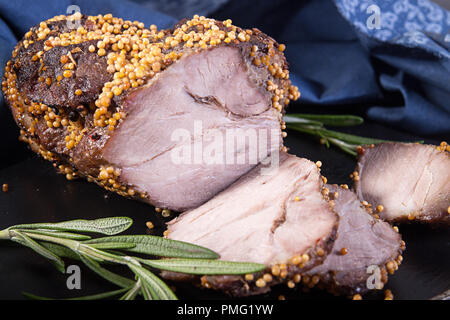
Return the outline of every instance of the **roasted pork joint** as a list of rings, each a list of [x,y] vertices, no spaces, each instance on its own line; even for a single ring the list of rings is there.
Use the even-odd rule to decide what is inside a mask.
[[[21,129],[21,139],[29,143],[33,150],[52,162],[69,179],[81,176],[121,195],[139,198],[159,207],[182,211],[199,206],[232,183],[273,152],[282,148],[282,114],[289,101],[299,98],[298,89],[290,84],[288,66],[283,54],[284,47],[257,29],[245,30],[232,25],[230,19],[222,22],[197,16],[190,20],[183,20],[171,30],[157,30],[156,25],[146,29],[142,23],[127,21],[107,15],[87,16],[76,14],[72,16],[58,16],[33,27],[18,44],[6,66],[2,84],[2,91],[16,121]],[[233,130],[242,130],[249,135],[243,142],[231,145],[223,139]],[[182,150],[185,155],[173,158],[177,150]]]
[[[401,252],[405,248],[400,235],[390,224],[372,216],[358,199],[354,192],[334,185],[326,185],[330,193],[330,197],[334,202],[334,210],[340,216],[336,239],[330,253],[322,264],[308,271],[307,275],[311,277],[318,276],[322,285],[330,291],[347,295],[361,294],[373,289],[382,289],[387,280],[388,274],[392,274],[398,267],[402,260]]]
[[[233,261],[246,261],[267,264],[267,274],[255,275],[251,278],[226,276],[214,277],[207,277],[204,284],[224,291],[232,295],[247,295],[265,292],[270,286],[282,282],[295,284],[303,272],[321,263],[331,248],[335,235],[338,219],[323,189],[323,182],[318,168],[312,161],[281,153],[279,167],[273,167],[262,173],[263,165],[259,165],[228,188],[200,207],[184,213],[168,224],[168,238],[185,241],[207,247],[220,254],[221,259]]]
[[[413,220],[430,223],[441,223],[448,224],[450,220],[449,208],[450,204],[450,155],[446,147],[429,145],[398,143],[384,143],[371,147],[364,147],[359,158],[358,165],[354,174],[355,184],[355,190],[360,200],[371,204],[381,218],[393,222],[409,221]]]

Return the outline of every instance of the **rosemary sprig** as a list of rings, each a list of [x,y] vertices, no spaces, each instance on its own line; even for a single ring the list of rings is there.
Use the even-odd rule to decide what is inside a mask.
[[[52,262],[60,272],[65,272],[65,265],[62,258],[78,259],[93,271],[108,281],[120,287],[121,289],[90,296],[82,297],[75,299],[102,299],[121,295],[120,299],[127,300],[133,299],[140,294],[145,299],[178,299],[171,289],[158,277],[150,270],[157,269],[199,275],[217,275],[254,273],[262,270],[266,267],[261,264],[242,262],[218,261],[219,255],[209,249],[189,243],[167,239],[161,237],[146,235],[135,235],[113,236],[128,229],[132,224],[132,219],[125,217],[113,217],[94,220],[76,220],[57,223],[45,223],[16,225],[0,231],[0,240],[10,240],[29,247]],[[136,275],[134,280],[112,272],[102,266],[102,264],[119,264],[127,267]],[[145,254],[165,258],[163,259],[147,259],[128,255],[127,252]],[[93,239],[89,236],[73,232],[84,232],[104,234],[109,236]],[[24,296],[35,299],[49,299],[26,293]]]
[[[376,144],[385,142],[389,142],[388,140],[374,139],[340,132],[332,130],[326,129],[324,125],[339,126],[353,126],[362,124],[364,122],[363,118],[352,115],[336,115],[296,114],[287,114],[283,119],[287,125],[287,128],[300,132],[320,137],[320,141],[328,147],[334,145],[352,156],[357,156],[357,150],[358,146]]]

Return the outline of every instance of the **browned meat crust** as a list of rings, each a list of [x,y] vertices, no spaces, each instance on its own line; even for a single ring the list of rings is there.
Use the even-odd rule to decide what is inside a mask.
[[[332,250],[323,263],[307,272],[310,277],[316,275],[320,277],[320,286],[333,293],[345,295],[363,294],[370,290],[375,289],[381,290],[388,279],[388,274],[393,274],[398,268],[402,261],[402,252],[405,248],[405,244],[402,240],[397,228],[371,215],[372,211],[368,205],[364,206],[353,192],[344,186],[328,185],[329,196],[335,203],[334,207],[341,220],[337,232],[338,236]]]
[[[288,102],[299,97],[298,89],[290,84],[288,66],[283,54],[284,47],[257,29],[246,30],[233,26],[230,20],[221,22],[196,16],[192,19],[179,22],[172,30],[158,31],[155,25],[146,30],[143,23],[127,21],[107,15],[87,16],[76,14],[72,16],[58,16],[43,22],[32,28],[17,45],[13,51],[11,60],[7,63],[2,83],[2,92],[21,130],[20,139],[30,144],[33,150],[48,160],[69,179],[84,177],[124,196],[140,198],[151,203],[149,196],[120,179],[120,169],[107,162],[102,155],[102,150],[109,139],[126,119],[127,113],[123,106],[130,94],[150,83],[159,74],[186,55],[220,46],[238,47],[249,71],[249,76],[259,88],[269,95],[274,109],[281,115]]]
[[[315,247],[307,251],[302,257],[303,261],[299,263],[296,261],[288,261],[283,264],[278,264],[267,267],[264,271],[243,276],[236,275],[202,276],[202,277],[165,271],[161,272],[161,276],[168,280],[190,282],[197,286],[221,291],[233,297],[242,297],[263,294],[269,292],[272,286],[285,283],[289,288],[293,288],[298,285],[304,285],[311,288],[319,284],[320,278],[318,275],[311,276],[307,275],[307,271],[321,264],[332,249],[336,237],[337,223],[327,240],[318,242]]]

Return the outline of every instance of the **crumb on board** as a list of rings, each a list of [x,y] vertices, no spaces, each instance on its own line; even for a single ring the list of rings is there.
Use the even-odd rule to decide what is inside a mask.
[[[384,301],[385,300],[393,300],[394,298],[394,296],[391,290],[387,289],[386,289],[384,293],[385,295]]]
[[[171,213],[171,210],[167,209],[163,209],[161,213],[163,217],[168,218],[166,217],[170,217]]]

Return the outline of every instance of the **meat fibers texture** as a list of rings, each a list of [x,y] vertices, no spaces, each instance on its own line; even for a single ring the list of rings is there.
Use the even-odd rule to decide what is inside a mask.
[[[212,276],[203,281],[203,285],[222,290],[232,295],[245,295],[256,294],[268,291],[270,286],[282,282],[296,281],[303,272],[321,263],[332,246],[338,221],[337,216],[323,191],[323,182],[318,168],[313,162],[280,152],[279,166],[269,166],[261,164],[228,188],[198,208],[184,213],[168,223],[168,238],[185,241],[209,248],[217,252],[222,260],[255,262],[267,265],[266,275],[257,273],[251,280],[238,276]],[[165,273],[168,278],[178,278],[182,276]]]
[[[335,293],[350,295],[364,293],[371,289],[381,289],[387,280],[387,274],[395,272],[402,260],[401,252],[404,246],[399,233],[390,224],[375,217],[368,212],[368,208],[361,204],[355,193],[345,188],[334,185],[326,185],[330,193],[330,198],[334,200],[334,210],[340,216],[336,239],[330,253],[322,264],[308,271],[307,275],[311,276],[318,275],[322,286]]]
[[[143,23],[127,21],[110,15],[86,16],[77,13],[71,16],[58,16],[43,22],[32,28],[16,46],[5,68],[2,84],[3,94],[20,129],[20,139],[30,144],[33,150],[49,161],[70,180],[79,177],[83,177],[121,195],[140,199],[158,207],[183,211],[200,205],[228,186],[270,154],[282,148],[282,115],[287,104],[299,97],[298,89],[290,84],[288,66],[283,53],[285,47],[256,29],[241,29],[231,24],[231,20],[219,21],[196,16],[192,19],[179,22],[172,30],[157,30],[156,26],[144,27]],[[233,129],[257,133],[253,145],[249,138],[230,147],[220,140]],[[202,142],[201,150],[194,149]]]
[[[378,213],[381,218],[391,222],[416,221],[431,223],[450,224],[450,157],[446,147],[429,145],[400,143],[384,143],[371,147],[363,147],[354,175],[355,181],[355,191],[361,201],[366,201],[374,207],[382,206],[382,210]]]

